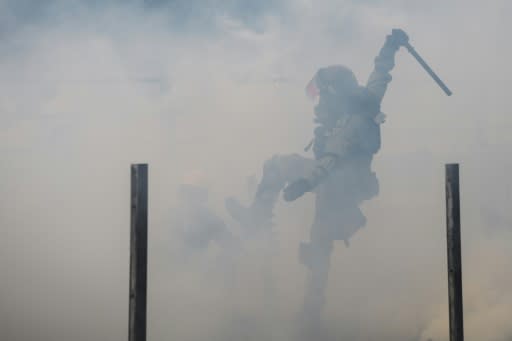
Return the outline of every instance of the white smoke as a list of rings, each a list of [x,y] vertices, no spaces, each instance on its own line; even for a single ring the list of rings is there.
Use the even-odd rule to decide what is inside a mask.
[[[504,43],[510,25],[505,18],[511,6],[505,1],[484,2],[321,1],[285,1],[253,8],[232,2],[203,4],[171,2],[144,7],[141,3],[62,2],[0,1],[0,118],[0,149],[4,158],[0,166],[1,269],[4,274],[0,288],[0,326],[6,340],[117,340],[126,338],[128,314],[129,163],[148,162],[150,167],[150,249],[148,327],[149,339],[203,340],[208,339],[290,339],[301,302],[306,271],[297,261],[297,244],[308,237],[313,207],[310,195],[291,205],[280,203],[276,210],[276,252],[269,255],[266,243],[251,242],[237,261],[238,275],[235,288],[228,291],[214,269],[216,250],[190,264],[176,264],[167,248],[169,211],[175,204],[175,189],[188,169],[200,169],[209,176],[212,208],[226,219],[234,233],[240,232],[224,212],[222,202],[226,195],[246,196],[246,178],[252,174],[260,175],[263,161],[275,153],[300,152],[312,136],[312,106],[303,95],[304,87],[318,67],[336,63],[348,65],[364,83],[386,34],[395,26],[407,30],[415,47],[455,92],[448,99],[406,51],[399,51],[392,81],[382,107],[388,118],[383,127],[383,147],[373,165],[381,182],[380,196],[364,205],[368,225],[355,236],[349,249],[337,244],[332,262],[326,311],[329,331],[339,339],[448,339],[444,220],[443,163],[461,161],[463,245],[466,340],[510,340],[510,256],[509,174],[510,120],[506,93],[511,51]],[[268,289],[265,273],[272,272],[274,289]]]

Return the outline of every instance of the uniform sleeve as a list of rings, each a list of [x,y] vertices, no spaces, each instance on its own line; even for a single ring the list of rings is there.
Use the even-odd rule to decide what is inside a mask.
[[[392,39],[388,36],[384,45],[381,49],[378,56],[375,59],[375,64],[374,69],[370,75],[366,85],[366,87],[371,94],[375,96],[378,101],[381,102],[388,86],[392,79],[390,72],[393,68],[395,64],[395,54],[399,47],[399,46],[393,43]]]

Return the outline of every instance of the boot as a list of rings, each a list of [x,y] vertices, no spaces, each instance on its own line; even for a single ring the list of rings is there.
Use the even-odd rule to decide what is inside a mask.
[[[229,214],[248,231],[251,230],[256,231],[262,228],[270,229],[272,227],[273,209],[280,192],[286,183],[286,179],[282,175],[282,159],[276,156],[265,162],[263,170],[263,175],[261,181],[258,185],[252,204],[248,207],[241,204],[236,198],[230,197],[225,200],[225,206]]]
[[[242,205],[235,197],[230,197],[225,200],[225,207],[232,218],[239,223],[247,231],[256,231],[265,228],[269,229],[272,225],[272,216],[273,218],[272,208],[268,205],[264,205],[256,200],[249,207]]]

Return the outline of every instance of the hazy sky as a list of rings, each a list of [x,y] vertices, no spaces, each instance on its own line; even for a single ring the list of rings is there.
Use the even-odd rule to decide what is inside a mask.
[[[446,162],[461,162],[465,323],[467,340],[510,341],[512,336],[508,315],[512,314],[511,233],[509,206],[511,198],[509,149],[512,144],[508,88],[512,50],[507,43],[512,26],[508,19],[512,6],[507,0],[391,1],[290,1],[70,1],[0,0],[0,255],[0,328],[8,341],[126,340],[128,319],[129,163],[146,162],[150,164],[150,209],[149,340],[227,340],[239,331],[261,340],[258,330],[269,329],[273,340],[288,340],[291,323],[302,301],[305,271],[296,258],[299,241],[307,239],[313,207],[311,195],[291,204],[277,204],[275,252],[267,258],[263,243],[250,244],[238,261],[238,286],[228,292],[213,269],[213,254],[194,264],[173,264],[169,243],[169,215],[175,203],[175,188],[187,171],[200,168],[207,176],[213,208],[226,219],[235,234],[239,230],[225,214],[222,203],[227,194],[247,198],[245,185],[248,175],[260,176],[262,162],[275,153],[301,153],[312,136],[312,105],[304,95],[304,86],[320,66],[339,63],[349,66],[363,84],[373,68],[373,61],[391,28],[402,27],[409,34],[411,43],[455,93],[448,98],[405,50],[398,51],[392,82],[381,107],[388,120],[382,127],[383,145],[373,164],[382,186],[380,196],[364,205],[368,225],[356,234],[349,249],[336,245],[328,291],[327,319],[333,334],[344,340],[448,340],[443,167]],[[267,314],[263,274],[266,262],[271,264],[274,281],[272,317]]]

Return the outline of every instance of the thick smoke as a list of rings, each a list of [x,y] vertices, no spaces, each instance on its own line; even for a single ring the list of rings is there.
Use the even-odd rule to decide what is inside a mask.
[[[312,136],[312,105],[303,95],[304,87],[318,67],[336,63],[348,65],[364,83],[385,36],[396,26],[408,31],[412,43],[455,93],[448,99],[406,51],[399,51],[391,85],[381,108],[388,116],[383,128],[383,145],[373,164],[382,186],[379,197],[363,205],[368,225],[356,234],[349,248],[336,243],[328,286],[326,316],[329,333],[342,340],[448,340],[443,171],[445,162],[460,162],[462,183],[463,265],[466,340],[506,341],[512,337],[509,320],[512,304],[509,245],[512,239],[509,206],[511,198],[509,147],[511,122],[506,101],[511,51],[507,46],[509,2],[441,1],[242,1],[0,1],[0,147],[3,161],[0,165],[0,268],[4,274],[0,288],[0,326],[5,340],[125,340],[128,319],[129,163],[146,162],[150,164],[150,246],[148,330],[149,340],[292,340],[302,298],[306,271],[297,260],[298,243],[307,238],[313,212],[311,195],[291,204],[278,203],[273,248],[263,241],[247,242],[236,259],[237,280],[226,284],[215,245],[205,255],[180,263],[174,255],[175,245],[170,224],[178,184],[189,170],[199,169],[208,176],[211,208],[224,218],[235,236],[240,230],[224,213],[223,200],[226,195],[248,196],[247,178],[261,175],[262,162],[275,153],[300,152]]]

